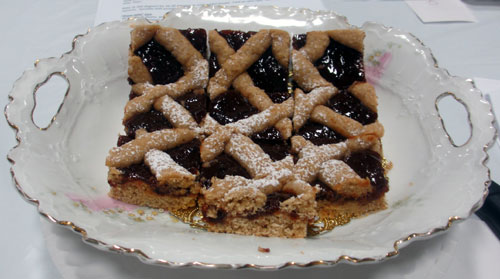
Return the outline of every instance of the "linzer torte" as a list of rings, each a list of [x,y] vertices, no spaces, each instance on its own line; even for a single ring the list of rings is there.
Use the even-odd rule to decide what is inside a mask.
[[[363,65],[363,32],[356,29],[313,32],[293,36],[282,30],[261,30],[257,32],[218,30],[206,31],[202,29],[179,30],[155,25],[141,25],[132,29],[129,56],[129,81],[132,88],[123,118],[124,132],[118,139],[117,147],[112,148],[106,161],[111,197],[129,203],[174,211],[199,206],[208,231],[264,236],[291,237],[306,237],[308,226],[320,217],[333,218],[343,215],[355,217],[386,208],[384,195],[388,188],[382,158],[381,139],[384,127],[377,121],[377,100],[374,89],[365,79]]]

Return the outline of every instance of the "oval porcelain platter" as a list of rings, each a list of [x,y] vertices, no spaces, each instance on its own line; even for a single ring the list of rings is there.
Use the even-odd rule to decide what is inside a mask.
[[[451,76],[448,72],[438,67],[429,49],[410,33],[373,23],[365,23],[361,28],[366,32],[365,47],[365,70],[368,81],[375,85],[379,100],[379,119],[385,128],[383,143],[385,156],[394,165],[389,174],[390,191],[386,194],[388,209],[350,222],[329,232],[304,239],[284,239],[209,233],[180,222],[165,212],[127,205],[108,198],[107,169],[104,164],[109,149],[115,145],[118,134],[122,131],[121,120],[130,89],[127,80],[127,60],[131,26],[146,22],[139,18],[121,22],[105,23],[74,39],[72,50],[60,57],[38,60],[33,69],[26,71],[13,87],[5,114],[9,122],[16,130],[19,143],[9,154],[15,184],[25,198],[36,205],[40,213],[55,223],[67,226],[81,234],[85,242],[104,250],[135,254],[144,262],[172,266],[198,266],[214,268],[238,268],[247,267],[272,269],[293,266],[331,265],[341,261],[356,263],[378,261],[397,255],[400,248],[417,238],[425,238],[449,228],[454,221],[466,218],[481,206],[485,198],[490,180],[488,168],[483,164],[487,158],[486,150],[494,138],[493,117],[490,107],[470,80]],[[345,18],[332,12],[272,7],[219,7],[205,6],[180,8],[168,13],[160,24],[177,28],[233,29],[246,31],[267,28],[281,28],[293,33],[352,27]],[[69,89],[59,110],[48,128],[39,128],[33,122],[36,89],[54,74],[64,77],[69,82]],[[451,94],[467,108],[472,135],[463,146],[456,146],[448,137],[437,109],[437,100]],[[270,249],[270,253],[258,252],[258,246]]]

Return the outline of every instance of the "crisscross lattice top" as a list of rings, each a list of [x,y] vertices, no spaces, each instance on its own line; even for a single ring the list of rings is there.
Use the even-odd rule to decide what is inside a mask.
[[[125,107],[124,124],[141,123],[133,128],[126,128],[128,138],[122,145],[111,150],[106,162],[109,167],[120,168],[144,162],[160,183],[186,188],[203,181],[203,169],[208,167],[222,154],[228,155],[245,170],[245,175],[210,176],[210,188],[202,190],[204,202],[227,209],[236,201],[239,205],[236,213],[253,213],[266,202],[266,195],[276,192],[291,192],[297,200],[302,198],[314,201],[319,188],[313,185],[325,185],[339,195],[352,199],[364,198],[372,192],[383,169],[380,162],[382,151],[380,140],[384,133],[383,126],[378,122],[377,101],[374,88],[365,81],[363,65],[363,32],[356,29],[310,32],[305,35],[296,35],[292,42],[288,33],[280,30],[262,30],[258,32],[210,31],[208,41],[211,57],[206,59],[207,50],[176,29],[152,25],[135,27],[131,34],[129,73],[133,94]],[[195,140],[199,143],[199,170],[193,172],[180,164],[165,151]],[[287,149],[285,155],[276,160],[262,145],[269,131],[277,131],[280,143]],[[279,85],[266,83],[266,74],[258,71],[269,64],[278,68]],[[158,129],[142,124],[143,118],[155,119]],[[239,113],[221,121],[217,115],[227,113],[227,109]],[[365,156],[376,163],[358,166]],[[216,216],[217,212],[211,211],[209,215]],[[156,55],[163,59],[151,59]]]

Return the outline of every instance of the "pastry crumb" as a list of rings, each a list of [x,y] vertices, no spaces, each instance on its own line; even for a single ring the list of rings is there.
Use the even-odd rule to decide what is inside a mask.
[[[259,252],[264,253],[270,253],[270,248],[264,248],[260,246],[259,245],[258,250]]]

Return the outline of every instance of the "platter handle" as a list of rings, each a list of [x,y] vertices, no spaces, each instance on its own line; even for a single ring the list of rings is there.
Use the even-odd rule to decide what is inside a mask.
[[[64,101],[60,104],[56,114],[52,118],[47,127],[39,127],[34,121],[33,115],[36,105],[36,93],[38,89],[49,81],[54,76],[62,77],[67,82],[67,89],[65,93],[65,97],[69,92],[72,83],[66,72],[66,68],[68,56],[64,56],[59,58],[49,58],[35,61],[34,68],[26,71],[21,76],[14,84],[9,96],[9,102],[5,108],[4,114],[10,126],[17,130],[17,138],[21,137],[23,133],[38,133],[48,129],[54,122],[58,113],[63,105]]]
[[[486,150],[493,142],[497,132],[493,124],[494,118],[492,111],[491,104],[486,100],[481,92],[470,79],[465,80],[461,79],[461,85],[468,90],[451,90],[438,95],[435,100],[435,107],[441,122],[441,126],[446,134],[449,142],[454,148],[467,149],[473,146],[482,146]],[[453,97],[455,101],[462,105],[466,112],[467,116],[466,123],[469,127],[470,134],[467,140],[461,144],[457,144],[447,130],[440,111],[438,104],[443,98],[448,96]],[[457,77],[453,77],[451,78],[460,79]]]

